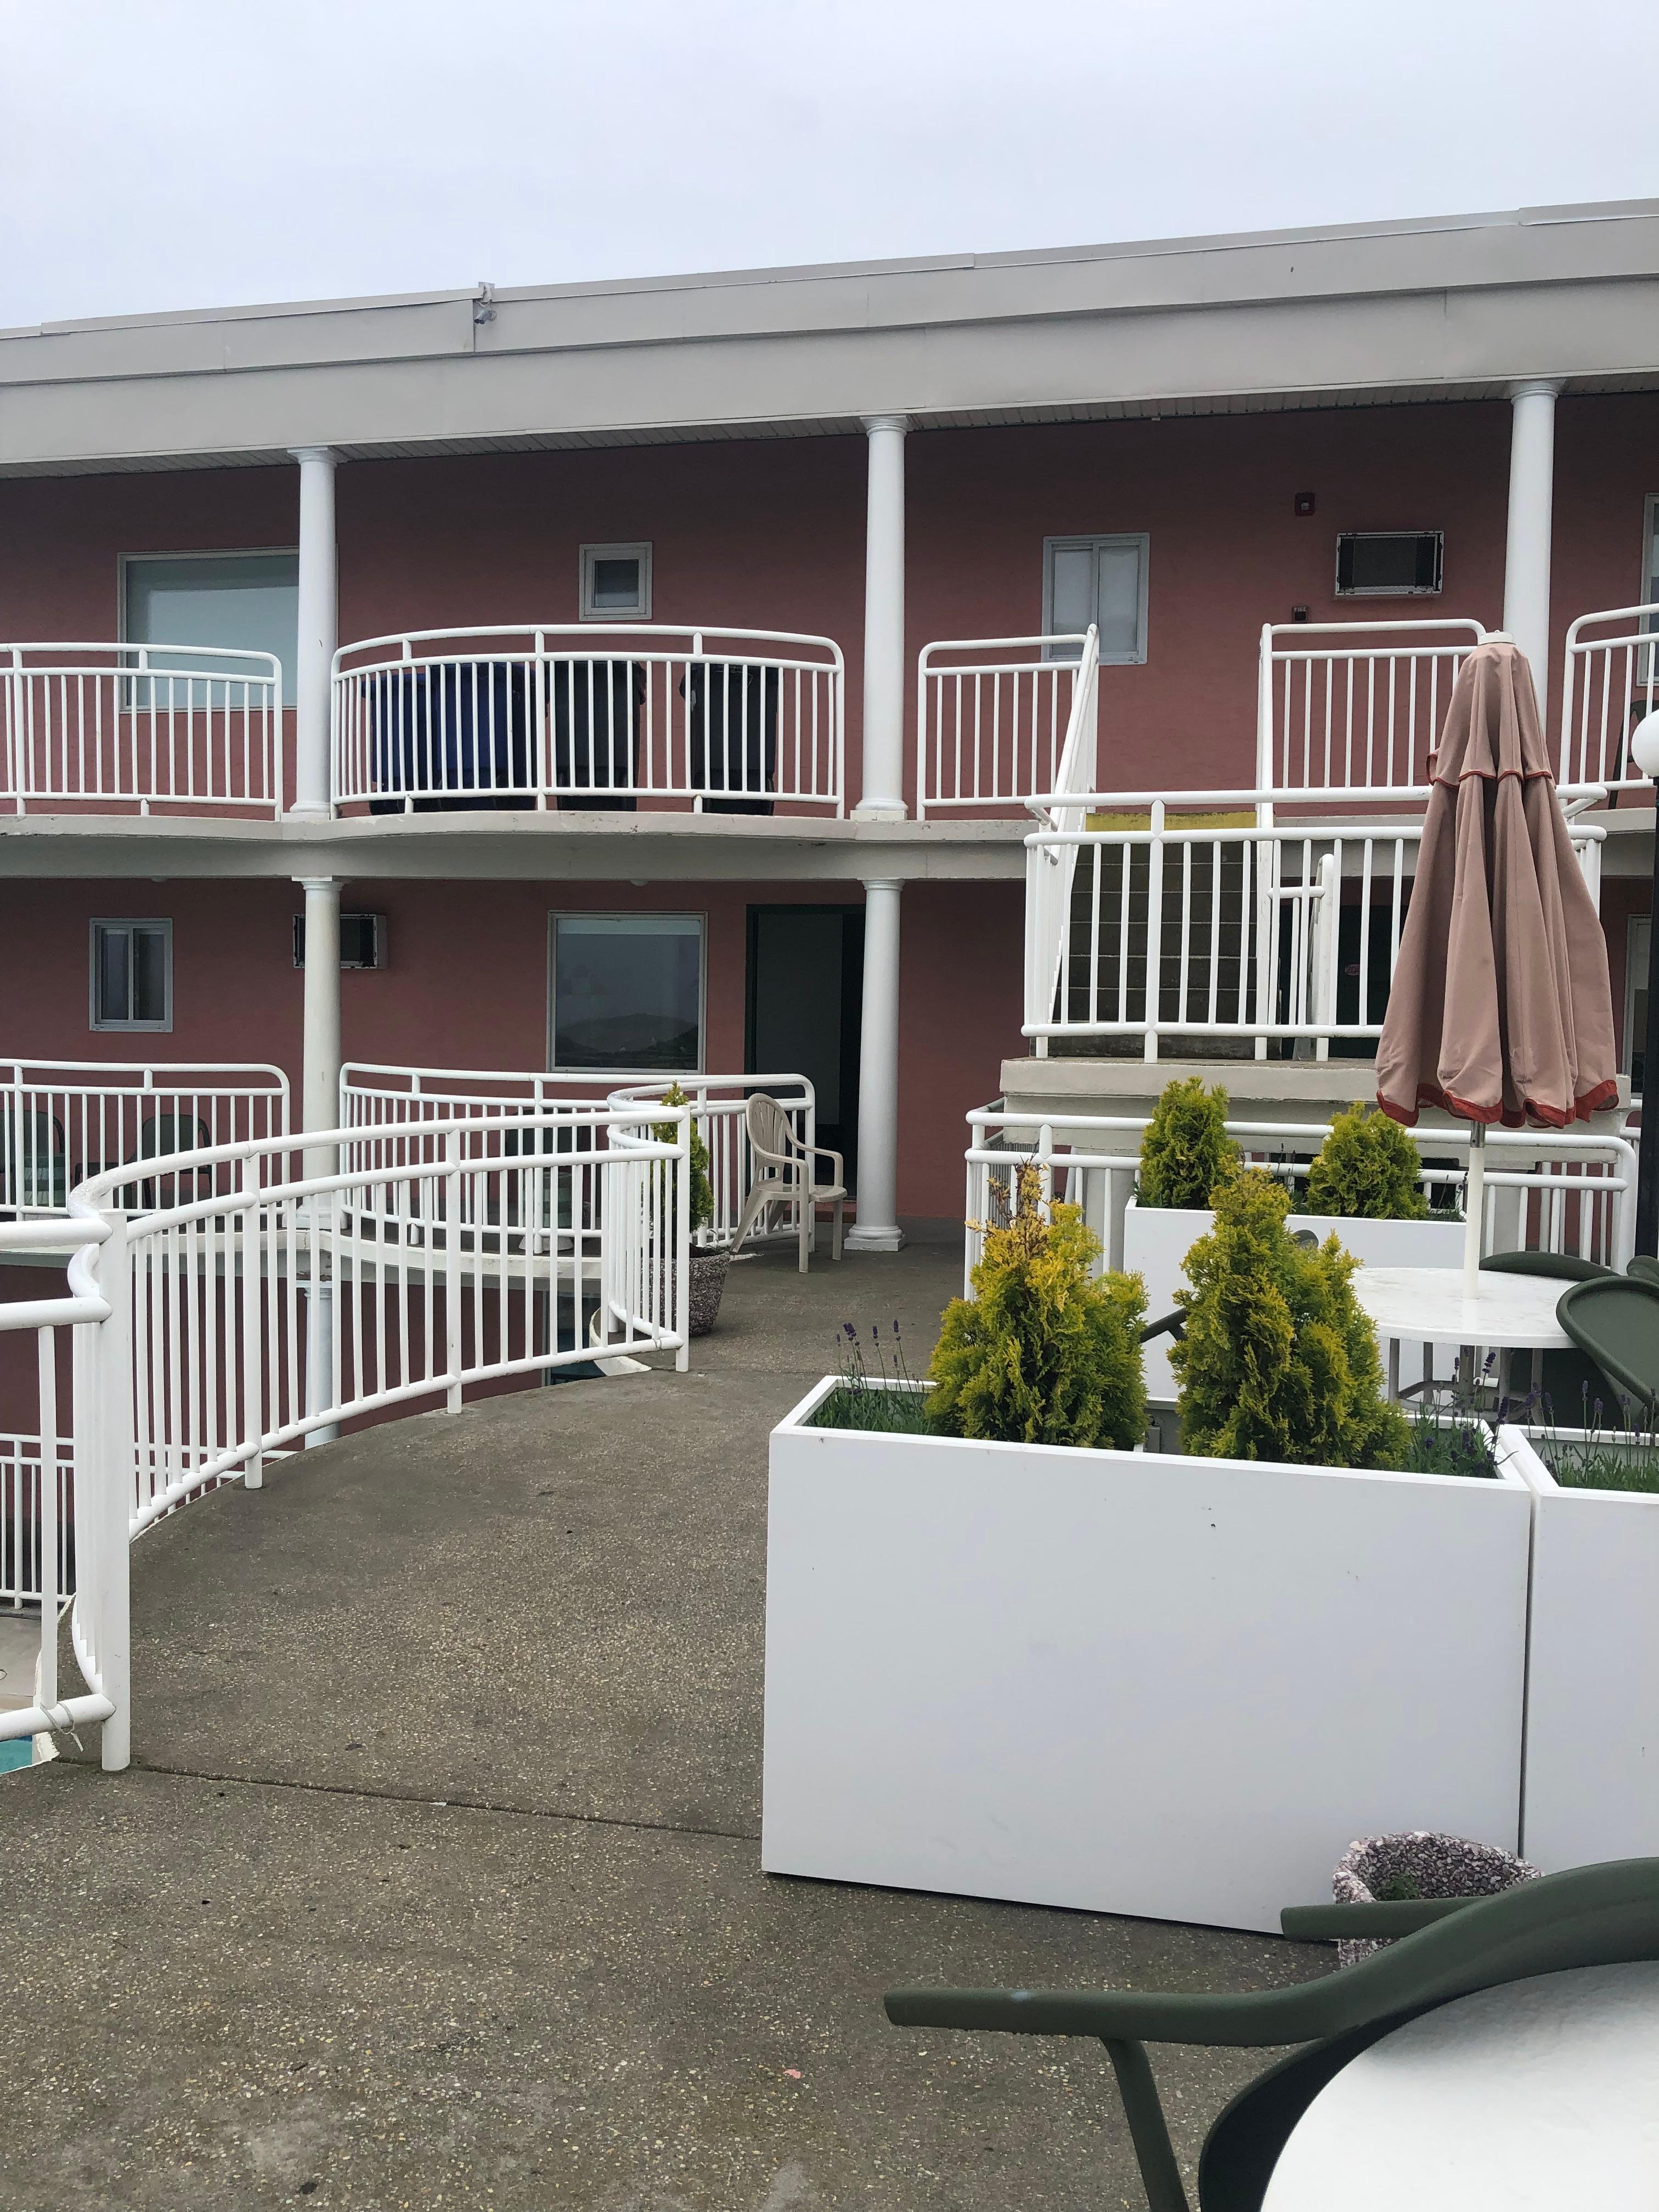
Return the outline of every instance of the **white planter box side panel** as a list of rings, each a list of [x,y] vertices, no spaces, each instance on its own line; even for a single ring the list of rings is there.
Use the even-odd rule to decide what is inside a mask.
[[[1364,1264],[1382,1267],[1460,1267],[1462,1259],[1463,1230],[1461,1222],[1355,1219],[1299,1215],[1290,1217],[1290,1228],[1312,1230],[1322,1243],[1332,1234]],[[1157,1319],[1174,1308],[1176,1291],[1188,1287],[1183,1261],[1193,1243],[1213,1225],[1210,1210],[1146,1208],[1131,1200],[1124,1218],[1124,1269],[1142,1273],[1146,1285],[1148,1320]],[[1173,1402],[1177,1389],[1167,1354],[1171,1340],[1164,1336],[1144,1347],[1144,1374],[1149,1395],[1155,1401]],[[1401,1379],[1403,1385],[1421,1378],[1421,1358],[1415,1347],[1402,1346]],[[1449,1372],[1457,1346],[1439,1346],[1438,1373]]]
[[[1659,1852],[1659,1495],[1559,1487],[1527,1436],[1510,1427],[1499,1432],[1514,1470],[1530,1482],[1535,1492],[1522,1834],[1525,1855],[1547,1870]]]
[[[1332,1866],[1354,1837],[1385,1830],[1433,1826],[1511,1848],[1516,1840],[1529,1498],[1518,1478],[1484,1482],[802,1430],[794,1417],[773,1434],[769,1548],[763,1863],[769,1871],[1273,1930],[1282,1905],[1328,1897]]]

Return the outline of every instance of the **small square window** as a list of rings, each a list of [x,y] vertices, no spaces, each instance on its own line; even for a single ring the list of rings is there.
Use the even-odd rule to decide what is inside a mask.
[[[94,1030],[170,1030],[172,1026],[172,925],[169,920],[94,921],[91,926],[90,988],[90,1026]]]
[[[651,614],[651,546],[648,542],[623,544],[586,545],[580,548],[580,619],[599,621],[649,620]]]
[[[340,916],[340,965],[343,969],[360,970],[380,969],[387,966],[385,916],[370,912],[343,912]],[[306,934],[305,916],[301,914],[293,917],[293,965],[298,969],[305,966]]]
[[[692,1073],[702,1067],[704,1001],[704,921],[701,915],[645,912],[627,914],[562,914],[551,916],[550,1062],[554,1070],[627,1069]]]
[[[1098,659],[1103,665],[1139,665],[1146,659],[1149,538],[1145,532],[1105,536],[1050,538],[1044,544],[1043,630],[1046,635],[1078,635],[1095,624],[1098,632]],[[1075,657],[1072,648],[1049,648],[1055,657]]]

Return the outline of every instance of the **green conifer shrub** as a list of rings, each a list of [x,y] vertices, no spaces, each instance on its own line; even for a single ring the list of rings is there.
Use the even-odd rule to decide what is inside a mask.
[[[1145,1313],[1145,1292],[1139,1276],[1089,1273],[1102,1249],[1076,1206],[1057,1202],[1043,1212],[1038,1171],[1029,1166],[1018,1170],[1013,1216],[988,1231],[982,1257],[972,1273],[973,1299],[951,1301],[929,1370],[928,1425],[934,1433],[981,1439],[1129,1449],[1144,1442],[1148,1423],[1139,1336]]]
[[[689,1124],[689,1175],[691,1236],[713,1223],[714,1205],[708,1148],[694,1118]],[[680,1109],[690,1103],[677,1082],[663,1093],[661,1104]],[[673,1144],[678,1134],[676,1123],[670,1121],[653,1126],[653,1135],[659,1143]]]
[[[1223,1087],[1207,1091],[1200,1077],[1172,1079],[1162,1093],[1142,1139],[1136,1196],[1139,1206],[1161,1208],[1202,1208],[1209,1206],[1215,1188],[1237,1172],[1240,1149],[1224,1130],[1229,1096]]]
[[[1424,1219],[1429,1210],[1419,1181],[1422,1162],[1415,1141],[1401,1126],[1376,1108],[1359,1103],[1339,1112],[1308,1174],[1304,1209],[1312,1214],[1345,1218]]]
[[[1273,1177],[1250,1170],[1217,1188],[1214,1227],[1189,1249],[1184,1264],[1190,1287],[1176,1294],[1188,1316],[1185,1335],[1169,1355],[1177,1377],[1183,1449],[1201,1455],[1346,1468],[1398,1468],[1407,1458],[1411,1437],[1403,1415],[1385,1399],[1375,1333],[1354,1297],[1350,1279],[1357,1263],[1332,1236],[1322,1249],[1298,1247],[1285,1229],[1290,1195]]]

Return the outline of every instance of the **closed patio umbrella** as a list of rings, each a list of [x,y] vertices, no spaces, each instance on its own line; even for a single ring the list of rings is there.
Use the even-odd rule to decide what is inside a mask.
[[[1510,638],[1494,634],[1471,652],[1459,672],[1435,757],[1419,860],[1376,1061],[1377,1103],[1407,1127],[1429,1103],[1472,1123],[1464,1268],[1466,1294],[1474,1296],[1480,1250],[1485,1131],[1487,1126],[1564,1127],[1617,1102],[1618,1085],[1606,942],[1554,789],[1528,665]]]

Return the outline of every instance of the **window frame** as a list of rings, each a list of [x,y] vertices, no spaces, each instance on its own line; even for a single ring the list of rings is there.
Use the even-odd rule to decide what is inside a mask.
[[[1138,552],[1139,569],[1136,623],[1138,649],[1128,653],[1099,650],[1099,665],[1145,665],[1148,660],[1149,631],[1150,532],[1073,532],[1044,538],[1042,623],[1044,636],[1054,635],[1054,578],[1055,552],[1086,549],[1094,556],[1103,548],[1133,545]],[[1046,657],[1057,660],[1067,659],[1066,655],[1051,648]],[[1097,571],[1095,594],[1098,605]]]
[[[679,908],[667,909],[552,908],[549,914],[547,947],[546,993],[547,1021],[544,1057],[546,1073],[575,1078],[605,1072],[560,1066],[556,1059],[557,1025],[557,932],[560,921],[684,921],[695,923],[698,946],[697,1036],[696,1066],[687,1071],[658,1071],[644,1068],[636,1072],[644,1080],[659,1072],[700,1077],[705,1074],[708,1044],[708,919],[707,912]]]
[[[1413,527],[1382,530],[1340,531],[1337,532],[1334,549],[1333,598],[1344,602],[1360,599],[1439,598],[1443,596],[1444,530],[1437,527]],[[1344,588],[1340,581],[1343,544],[1382,538],[1426,538],[1436,541],[1435,581],[1431,586],[1389,586]]]
[[[170,916],[92,916],[88,925],[88,1030],[99,1033],[145,1032],[170,1033],[173,1027],[173,925]],[[131,933],[140,928],[161,932],[163,941],[163,981],[164,1018],[158,1021],[101,1019],[100,1013],[100,954],[103,932],[117,930]],[[129,952],[129,977],[131,972],[131,959]]]
[[[623,543],[585,544],[579,546],[579,619],[600,623],[650,621],[653,614],[652,541],[635,541]],[[640,563],[641,605],[631,611],[598,607],[593,602],[594,570],[601,559],[635,559]]]
[[[139,650],[154,643],[180,645],[183,640],[138,640],[131,635],[130,573],[132,567],[148,562],[227,561],[279,557],[299,561],[300,547],[295,544],[284,545],[156,550],[118,554],[118,609],[117,641],[119,647]],[[285,714],[295,711],[295,698],[288,695],[291,688],[297,692],[297,638],[296,661],[292,688],[283,672],[281,656],[277,656],[281,704]],[[126,694],[137,687],[123,684],[123,712],[143,713],[149,709]],[[124,669],[124,672],[142,678],[143,672]],[[239,649],[228,647],[220,649],[229,653]],[[180,680],[189,680],[187,672]]]

